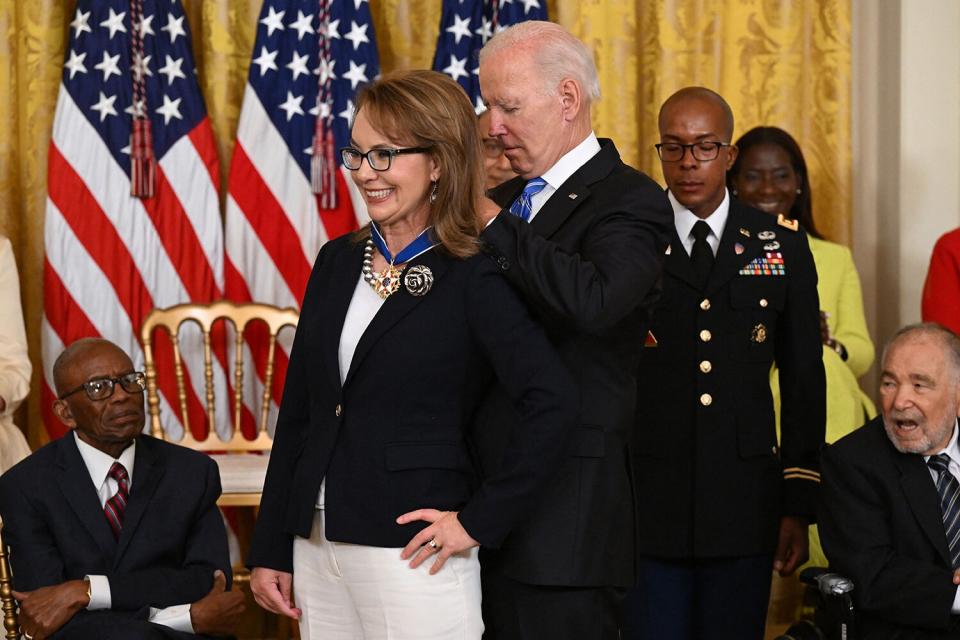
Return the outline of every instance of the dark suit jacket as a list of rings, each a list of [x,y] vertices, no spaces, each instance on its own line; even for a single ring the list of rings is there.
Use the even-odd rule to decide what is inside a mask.
[[[819,521],[821,541],[832,568],[855,581],[853,594],[862,636],[869,639],[906,638],[927,639],[960,637],[960,616],[950,614],[957,587],[952,584],[952,572],[936,486],[922,456],[897,452],[885,432],[882,416],[878,416],[859,429],[828,447],[822,456],[823,481]]]
[[[578,430],[548,491],[497,554],[480,553],[483,567],[531,584],[592,586],[633,584],[634,514],[627,449],[633,424],[636,367],[654,300],[672,214],[664,193],[651,179],[624,164],[611,140],[601,140],[601,150],[577,171],[547,201],[529,225],[503,210],[481,236],[505,276],[522,293],[576,380],[581,406]],[[507,434],[518,418],[506,399],[504,387],[493,388],[478,416],[475,443],[486,473],[494,473],[501,467]],[[492,197],[505,209],[519,196],[526,182],[517,178],[497,188]]]
[[[9,469],[0,479],[0,514],[3,518],[5,540],[10,546],[15,588],[23,592],[91,575],[105,575],[110,581],[112,610],[122,612],[144,611],[147,606],[160,607],[196,602],[212,588],[213,572],[218,568],[231,575],[225,528],[216,504],[222,490],[216,464],[205,455],[143,435],[138,437],[131,490],[119,542],[113,536],[71,431]],[[86,612],[81,612],[65,628],[80,621]]]
[[[437,247],[410,262],[430,268],[435,282],[424,296],[416,297],[402,287],[384,302],[357,345],[346,380],[342,385],[337,355],[343,323],[361,272],[364,245],[344,236],[325,245],[318,256],[307,290],[291,355],[262,501],[248,564],[292,572],[292,537],[310,535],[319,487],[325,477],[326,539],[382,547],[403,547],[426,523],[396,524],[397,516],[420,507],[458,511],[465,530],[484,546],[497,547],[519,518],[527,511],[564,448],[577,411],[577,397],[556,353],[492,261],[481,253],[467,260],[452,259]],[[481,483],[465,439],[482,394],[495,377],[501,379],[524,415],[521,428],[511,432],[508,461],[500,473]]]
[[[700,558],[754,555],[774,552],[781,515],[814,516],[819,473],[818,458],[825,432],[825,385],[819,326],[817,276],[805,233],[779,225],[776,218],[731,199],[729,215],[705,290],[698,288],[690,260],[674,228],[670,252],[665,261],[662,296],[654,316],[652,332],[658,344],[644,349],[638,381],[636,464],[640,522],[640,554],[668,558]],[[780,369],[782,437],[778,446],[769,375],[774,360]],[[754,259],[781,256],[785,275],[747,275],[741,273]]]

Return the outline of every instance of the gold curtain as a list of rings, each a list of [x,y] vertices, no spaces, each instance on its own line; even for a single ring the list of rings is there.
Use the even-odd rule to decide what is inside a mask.
[[[652,145],[657,139],[656,115],[661,102],[676,89],[693,83],[712,87],[727,98],[736,114],[736,136],[759,124],[779,125],[792,133],[803,147],[810,169],[817,223],[832,240],[849,242],[852,182],[851,157],[851,0],[548,0],[549,15],[585,41],[595,52],[603,95],[594,112],[597,134],[615,139],[626,161],[661,180],[661,173]],[[31,445],[36,447],[46,440],[38,409],[42,299],[43,225],[47,149],[63,60],[75,3],[69,0],[0,0],[0,203],[0,231],[11,238],[19,264],[30,351],[35,367],[31,400],[19,423],[27,426]],[[224,187],[261,0],[184,0],[202,89],[217,138]],[[440,17],[440,0],[370,0],[384,70],[430,66]]]

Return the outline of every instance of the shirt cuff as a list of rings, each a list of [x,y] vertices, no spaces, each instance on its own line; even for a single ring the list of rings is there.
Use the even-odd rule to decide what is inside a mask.
[[[88,610],[95,610],[110,609],[112,605],[112,599],[108,577],[101,575],[88,575],[84,578],[90,582],[90,600],[86,608]]]
[[[180,632],[191,634],[195,633],[192,625],[192,621],[190,613],[191,604],[180,604],[161,609],[150,607],[148,621],[157,624],[162,625]]]

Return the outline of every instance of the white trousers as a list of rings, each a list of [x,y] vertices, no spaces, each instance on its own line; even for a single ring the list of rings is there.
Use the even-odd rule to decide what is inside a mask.
[[[429,575],[432,558],[415,569],[409,569],[409,561],[400,560],[400,548],[384,548],[328,541],[325,537],[324,510],[317,510],[310,539],[295,537],[293,552],[295,603],[302,611],[300,630],[302,640],[479,640],[482,635],[480,568],[477,548],[451,556],[437,574]]]

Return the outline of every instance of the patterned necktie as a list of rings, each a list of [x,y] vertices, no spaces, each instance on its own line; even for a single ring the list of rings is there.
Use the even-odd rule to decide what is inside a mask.
[[[930,457],[927,463],[930,468],[937,472],[938,476],[936,484],[937,490],[939,496],[945,532],[952,563],[953,569],[960,568],[960,484],[949,470],[950,457],[944,453]]]
[[[108,500],[104,506],[104,512],[115,538],[119,539],[129,494],[129,477],[127,471],[121,463],[115,461],[111,467],[108,475],[117,481],[118,485],[118,492]]]
[[[707,238],[711,230],[708,224],[703,220],[698,220],[693,227],[692,234],[695,239],[690,256],[692,265],[701,290],[706,285],[714,260],[714,254],[707,240]]]
[[[514,202],[510,208],[510,213],[528,222],[532,214],[532,197],[536,195],[546,187],[546,181],[538,177],[529,181],[524,188],[523,192]]]

